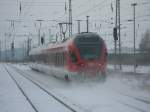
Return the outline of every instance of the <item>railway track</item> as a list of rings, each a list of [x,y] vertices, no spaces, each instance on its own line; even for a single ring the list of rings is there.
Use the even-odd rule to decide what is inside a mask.
[[[79,106],[75,108],[79,108],[77,110],[73,108],[76,106],[78,105],[76,104],[72,104],[74,107],[73,107],[65,102],[61,99],[59,98],[51,92],[43,87],[37,82],[32,80],[32,79],[27,76],[28,74],[13,66],[7,65],[8,66],[12,68],[20,75],[26,79],[31,82],[44,92],[49,96],[56,100],[58,102],[65,107],[71,111],[69,112],[89,112],[91,111],[82,108],[82,110],[80,106]],[[8,69],[5,65],[4,67],[5,69],[9,75],[15,83],[23,95],[27,100],[31,106],[34,110],[36,112],[40,112],[36,107],[34,104],[23,89],[19,84],[16,79],[15,79],[13,75]]]
[[[13,81],[14,81],[18,88],[26,99],[31,106],[35,112],[40,112],[38,110],[32,102],[31,100],[27,95],[23,89],[19,84],[17,81],[9,71],[4,65],[4,67],[5,69]]]
[[[23,71],[18,68],[11,65],[8,65],[12,68],[22,76],[33,83],[35,85],[38,87],[47,94],[52,97],[60,103],[66,107],[69,108],[70,111],[74,112],[78,112],[78,109],[76,110],[74,107],[74,106],[78,108],[82,111],[85,112],[91,112],[91,110],[88,110],[82,107],[77,104],[72,103],[71,105],[70,105],[62,100],[62,99],[58,97],[58,96],[51,92],[47,89],[43,88],[40,84],[40,82],[32,80],[30,76],[31,75]],[[125,106],[126,107],[130,108],[137,111],[138,112],[149,112],[147,111],[143,108],[133,104],[132,102],[134,99],[134,101],[139,103],[141,104],[150,105],[150,101],[146,99],[142,99],[144,98],[134,96],[119,92],[120,91],[115,91],[113,92],[119,95],[120,93],[120,96],[125,97],[122,99],[113,99],[120,104]],[[124,98],[128,98],[129,100],[129,101],[124,99]],[[131,103],[130,101],[131,99]],[[38,112],[37,110],[36,112]],[[34,106],[33,107],[34,109]]]
[[[125,106],[133,109],[137,111],[138,112],[150,112],[148,111],[140,106],[141,105],[136,105],[132,102],[136,102],[137,104],[148,105],[149,105],[150,108],[150,100],[148,97],[147,99],[140,96],[135,96],[128,94],[116,89],[112,89],[111,87],[107,87],[114,92],[116,94],[117,94],[118,97],[123,97],[123,99],[120,98],[115,100],[117,102]]]
[[[119,94],[125,97],[135,100],[137,102],[145,104],[150,106],[150,101],[148,100],[147,100],[140,98],[130,95],[125,94],[120,92],[118,92]],[[131,103],[131,104],[126,102],[126,101],[121,100],[117,100],[117,102],[119,102],[121,104],[136,110],[140,112],[148,112],[139,106],[135,106],[135,105]]]

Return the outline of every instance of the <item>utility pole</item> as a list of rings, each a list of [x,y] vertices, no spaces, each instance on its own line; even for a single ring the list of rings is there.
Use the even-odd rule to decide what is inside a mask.
[[[60,29],[60,35],[63,34],[63,39],[61,40],[65,40],[66,39],[66,35],[65,37],[68,27],[69,25],[70,27],[70,23],[64,22],[63,23],[59,23]],[[63,24],[64,25],[66,26],[66,29],[64,30]]]
[[[62,39],[62,33],[63,35],[62,30],[63,32],[62,27],[62,23],[59,23],[59,25],[60,31],[59,29],[60,37],[61,41]],[[56,33],[56,43],[58,40],[58,35]],[[69,32],[70,32],[70,31],[69,30]],[[69,34],[70,36],[70,33]]]
[[[1,54],[2,56],[1,49],[1,39],[0,42],[0,63],[1,61]]]
[[[12,55],[11,60],[12,61],[14,61],[14,41],[12,41],[11,46],[11,57]]]
[[[135,50],[135,6],[137,6],[137,3],[134,3],[130,5],[133,6],[133,20],[134,32],[134,74],[136,71],[136,63]]]
[[[122,57],[121,54],[121,31],[120,24],[121,26],[120,21],[120,0],[116,0],[116,17],[114,31],[114,42],[115,46],[114,44],[115,54],[115,58],[116,60],[119,55],[119,59],[118,57],[119,61],[119,69],[121,70],[122,69],[122,65],[121,58]],[[117,41],[119,38],[119,54],[117,57]],[[116,69],[116,62],[114,65],[115,71]]]
[[[5,33],[5,38],[4,36],[5,40],[4,39],[5,43],[5,63],[7,60],[7,52],[6,43],[6,39],[7,33]]]
[[[85,16],[87,17],[87,22],[86,20],[87,24],[87,34],[89,31],[89,16]]]
[[[38,30],[38,46],[42,45],[41,44],[41,31],[42,21],[45,21],[43,20],[35,20],[39,22],[40,26]]]
[[[23,51],[22,49],[23,57],[23,63],[25,60],[25,56],[26,58],[25,53],[25,41],[23,41],[22,47]]]
[[[122,66],[121,57],[121,33],[120,29],[121,31],[120,26],[120,0],[118,0],[118,21],[119,27],[118,25],[119,33],[119,64],[120,70],[122,70]]]
[[[77,20],[78,26],[78,33],[80,33],[80,24],[81,20]]]
[[[71,0],[69,0],[69,38],[72,34],[72,4]]]
[[[31,48],[31,40],[28,35],[27,46],[27,56],[29,56],[29,52]]]
[[[49,44],[52,40],[51,33],[51,29],[49,27]]]
[[[116,38],[118,38],[117,31],[117,20],[118,10],[117,6],[118,8],[118,0],[116,0],[116,15],[115,22],[116,34]],[[117,48],[117,39],[114,39],[114,42],[115,46],[114,44],[115,54],[115,58],[116,60]],[[114,69],[116,70],[116,62],[114,65]],[[115,34],[115,31],[114,32]]]

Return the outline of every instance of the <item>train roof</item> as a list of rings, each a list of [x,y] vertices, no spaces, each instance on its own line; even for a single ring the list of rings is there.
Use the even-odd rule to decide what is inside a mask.
[[[86,37],[93,36],[99,36],[100,37],[97,33],[93,32],[82,32],[74,35],[77,36],[82,36]]]
[[[67,45],[64,41],[63,43],[61,42],[58,42],[54,43],[50,43],[46,45],[42,45],[36,48],[31,49],[29,53],[29,55],[40,54],[42,54],[43,53],[49,49],[62,48],[66,47]]]
[[[75,34],[70,37],[71,38],[66,38],[66,39],[60,42],[52,43],[45,45],[40,46],[36,48],[31,49],[31,52],[30,50],[29,55],[40,54],[45,53],[43,52],[49,49],[62,48],[67,48],[68,43],[70,43],[70,41],[75,40],[73,39],[78,38],[83,37],[81,38],[94,37],[92,36],[97,37],[98,37],[103,40],[97,33],[89,32],[83,32],[79,34]]]

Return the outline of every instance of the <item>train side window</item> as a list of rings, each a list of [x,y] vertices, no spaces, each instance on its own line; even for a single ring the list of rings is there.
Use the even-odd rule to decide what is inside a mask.
[[[55,57],[56,61],[55,59],[56,63],[56,66],[60,65],[59,64],[59,53],[54,54],[56,55],[56,59]]]
[[[60,66],[64,65],[63,64],[63,55],[64,54],[60,53]]]
[[[62,62],[64,66],[65,62],[65,58],[64,60],[65,56],[63,55],[65,55],[63,51],[62,56]]]
[[[58,61],[58,57],[56,52],[55,54],[55,65],[57,66]]]
[[[63,56],[63,65],[67,64],[66,63],[66,56],[64,51]]]
[[[61,66],[61,53],[56,54],[58,55],[58,66]]]
[[[72,62],[75,63],[77,62],[77,57],[75,53],[74,52],[70,52],[70,57]]]

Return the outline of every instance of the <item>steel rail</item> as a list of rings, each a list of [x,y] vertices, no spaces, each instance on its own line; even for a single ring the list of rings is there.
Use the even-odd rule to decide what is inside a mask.
[[[26,79],[33,83],[35,85],[43,91],[53,98],[61,104],[73,112],[77,112],[78,111],[74,109],[70,106],[60,99],[55,95],[53,94],[49,91],[44,88],[39,84],[28,77],[22,74],[30,75],[26,73],[25,73],[19,69],[13,66],[11,66],[14,70],[15,68],[16,73],[17,72]]]

